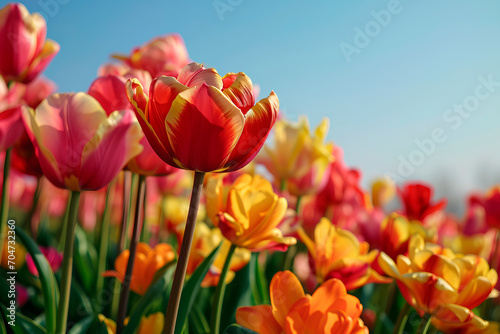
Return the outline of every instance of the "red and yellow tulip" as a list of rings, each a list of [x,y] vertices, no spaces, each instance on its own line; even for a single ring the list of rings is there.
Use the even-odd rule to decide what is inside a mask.
[[[486,327],[487,323],[471,311],[489,297],[497,296],[498,292],[494,288],[498,278],[497,273],[494,269],[490,269],[487,263],[483,258],[473,255],[454,254],[450,249],[442,248],[436,244],[426,243],[422,237],[417,234],[410,241],[408,257],[399,254],[396,262],[383,252],[379,259],[379,264],[386,274],[396,279],[400,290],[407,302],[416,309],[421,316],[426,313],[431,315],[431,319],[436,327],[443,330],[448,330],[471,326],[480,329]]]
[[[270,182],[258,175],[253,177],[248,174],[244,174],[237,178],[231,186],[222,186],[220,179],[209,180],[209,182],[219,182],[219,185],[207,184],[207,211],[214,224],[219,227],[225,238],[238,247],[246,248],[252,251],[257,251],[265,249],[273,249],[286,250],[288,246],[297,243],[294,237],[284,237],[278,226],[285,214],[287,207],[286,199],[277,195],[274,191]]]
[[[274,91],[266,98],[254,105],[254,99],[251,80],[243,73],[230,73],[221,78],[214,68],[205,69],[201,64],[191,63],[182,69],[177,78],[164,76],[154,79],[147,96],[142,85],[137,79],[128,80],[126,86],[128,97],[135,109],[137,117],[149,142],[158,155],[167,163],[175,167],[202,172],[238,170],[248,164],[259,151],[276,119],[279,103]]]
[[[369,251],[369,246],[367,242],[359,242],[355,235],[348,231],[334,226],[328,219],[324,218],[317,224],[314,233],[314,241],[300,228],[298,232],[301,239],[306,246],[313,261],[313,269],[319,283],[332,278],[338,278],[343,282],[348,290],[356,289],[368,283],[389,283],[391,280],[381,276],[372,268],[372,264],[375,260],[378,254],[377,250]]]

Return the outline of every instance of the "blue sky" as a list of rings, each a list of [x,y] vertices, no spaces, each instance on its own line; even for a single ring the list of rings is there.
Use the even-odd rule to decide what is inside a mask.
[[[191,59],[217,69],[221,73],[244,70],[261,88],[261,95],[274,91],[279,95],[281,107],[289,118],[296,119],[299,114],[307,114],[313,127],[323,117],[329,117],[331,124],[328,138],[344,148],[347,165],[361,167],[365,184],[377,176],[389,173],[400,180],[417,179],[435,182],[439,193],[454,191],[459,194],[472,189],[483,189],[494,181],[500,182],[500,84],[500,48],[500,2],[492,0],[444,0],[438,1],[408,0],[265,1],[261,0],[149,1],[122,1],[32,0],[23,2],[30,11],[41,12],[48,21],[48,36],[61,44],[61,50],[44,74],[58,84],[60,91],[85,91],[95,77],[98,66],[107,61],[110,54],[116,52],[128,53],[134,46],[141,45],[155,36],[171,32],[179,32],[185,40]],[[427,154],[414,141],[428,142],[435,131],[441,133],[439,142],[427,145]],[[469,110],[460,115],[452,109],[467,102]],[[345,46],[356,48],[356,52],[346,57]],[[476,97],[477,88],[484,98],[480,100]]]

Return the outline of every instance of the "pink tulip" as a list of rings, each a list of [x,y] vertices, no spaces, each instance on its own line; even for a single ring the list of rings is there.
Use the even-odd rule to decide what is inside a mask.
[[[146,70],[154,77],[165,75],[177,77],[179,70],[190,62],[184,42],[181,36],[176,34],[161,36],[154,39],[142,46],[134,48],[129,56],[125,55],[115,55],[112,57],[119,59],[132,68]]]
[[[111,74],[97,78],[90,86],[88,93],[96,99],[102,106],[108,115],[115,110],[121,110],[128,109],[133,113],[132,108],[125,92],[125,84],[128,79],[133,78],[137,78],[144,86],[149,88],[152,80],[148,72],[140,70],[132,70],[120,75],[115,75]],[[177,170],[176,168],[172,167],[159,158],[150,145],[145,136],[143,136],[140,143],[144,148],[142,152],[128,163],[126,168],[141,175],[155,175],[159,176],[163,175],[167,175]]]
[[[46,99],[37,107],[36,112],[27,106],[23,108],[23,117],[27,132],[34,146],[39,162],[46,177],[56,186],[74,191],[89,190],[96,190],[105,186],[113,179],[129,160],[141,152],[142,148],[139,142],[142,135],[138,124],[128,110],[115,111],[108,116],[100,104],[90,95],[83,93],[69,93],[65,94],[53,94]]]
[[[39,13],[30,14],[24,5],[17,3],[11,3],[0,9],[0,74],[8,81],[29,82],[36,78],[46,67],[59,50],[59,45],[55,42],[51,40],[46,40],[46,23],[43,17]]]
[[[50,247],[46,247],[40,246],[40,251],[46,258],[48,262],[51,267],[53,272],[57,272],[60,267],[62,263],[63,258],[62,253],[58,252],[56,248]],[[28,253],[26,256],[26,264],[29,270],[33,275],[38,277],[39,275],[38,271],[31,256]]]

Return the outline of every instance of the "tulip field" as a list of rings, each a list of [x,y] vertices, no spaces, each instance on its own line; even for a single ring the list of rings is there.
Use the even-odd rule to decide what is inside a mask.
[[[95,78],[84,92],[58,92],[55,83],[41,75],[63,46],[45,37],[51,24],[19,3],[8,3],[0,11],[0,164],[1,168],[0,239],[0,333],[88,333],[149,334],[162,333],[263,334],[298,333],[442,333],[487,334],[500,333],[500,305],[498,271],[500,267],[500,185],[491,184],[490,191],[469,194],[463,201],[465,214],[460,217],[447,212],[447,199],[435,196],[433,185],[415,180],[397,184],[387,176],[376,179],[368,188],[361,185],[361,171],[345,164],[342,148],[327,139],[330,119],[326,118],[311,126],[306,115],[290,120],[280,109],[279,92],[261,92],[241,67],[225,74],[190,58],[181,35],[144,36],[144,42],[126,54],[113,54],[110,61],[95,69]]]

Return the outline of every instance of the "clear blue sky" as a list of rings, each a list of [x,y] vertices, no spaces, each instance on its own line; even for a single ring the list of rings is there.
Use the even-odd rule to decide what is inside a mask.
[[[261,95],[274,91],[278,94],[282,108],[290,118],[296,119],[299,114],[307,114],[313,126],[323,117],[328,116],[331,122],[329,139],[344,148],[347,164],[363,169],[365,185],[376,176],[390,172],[397,176],[401,157],[407,160],[413,155],[412,173],[407,178],[434,181],[441,192],[452,189],[466,190],[483,188],[494,180],[500,181],[500,86],[491,86],[489,96],[480,101],[475,96],[480,76],[500,83],[500,2],[493,0],[390,1],[386,0],[286,1],[240,0],[166,1],[31,0],[22,2],[31,10],[41,12],[48,20],[48,36],[61,44],[61,50],[44,74],[58,84],[60,91],[81,91],[86,89],[95,77],[98,66],[107,61],[109,54],[116,52],[128,53],[134,46],[142,44],[155,36],[171,32],[179,32],[185,40],[191,59],[216,68],[219,72],[244,71],[261,87]],[[423,160],[415,141],[430,138],[434,129],[442,129],[439,143]],[[465,101],[470,104],[470,116],[459,121],[456,113],[446,111]],[[390,19],[382,14],[383,24],[375,23],[374,13],[390,9]],[[358,49],[347,58],[342,50],[347,44]],[[357,33],[367,29],[369,42]],[[479,92],[484,93],[488,87],[480,87]]]

